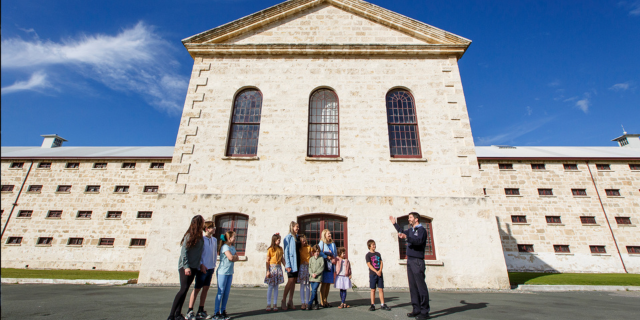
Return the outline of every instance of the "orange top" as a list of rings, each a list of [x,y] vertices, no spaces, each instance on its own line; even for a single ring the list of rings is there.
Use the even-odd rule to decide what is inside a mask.
[[[311,255],[311,247],[308,245],[304,246],[301,246],[300,251],[299,249],[300,259],[300,263],[303,264],[309,264],[309,259]]]
[[[267,253],[267,257],[269,261],[269,264],[279,264],[282,262],[283,256],[283,250],[280,246],[275,248],[269,248]]]

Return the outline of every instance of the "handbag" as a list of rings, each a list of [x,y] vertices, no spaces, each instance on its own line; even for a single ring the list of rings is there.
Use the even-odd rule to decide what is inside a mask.
[[[332,268],[333,264],[332,264],[330,259],[326,258],[324,258],[324,263],[325,261],[324,268],[324,272],[332,272]],[[324,248],[325,244],[323,242],[323,254],[324,252]]]

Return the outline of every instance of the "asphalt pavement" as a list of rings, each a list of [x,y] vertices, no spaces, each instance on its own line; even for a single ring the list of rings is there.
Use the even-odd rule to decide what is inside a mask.
[[[86,285],[23,285],[3,284],[1,288],[1,319],[166,319],[178,287],[108,286]],[[546,292],[542,293],[498,292],[467,292],[431,291],[431,315],[433,319],[632,319],[637,320],[640,314],[640,292]],[[386,292],[386,300],[392,311],[369,311],[369,291],[348,291],[347,301],[353,307],[349,309],[328,308],[315,311],[302,311],[299,307],[299,292],[295,291],[294,302],[297,310],[266,313],[266,288],[232,288],[226,312],[234,319],[335,319],[358,320],[389,319],[407,319],[406,313],[412,311],[408,292]],[[215,290],[213,287],[204,309],[210,313],[214,311]],[[339,293],[332,289],[329,300],[338,305]]]

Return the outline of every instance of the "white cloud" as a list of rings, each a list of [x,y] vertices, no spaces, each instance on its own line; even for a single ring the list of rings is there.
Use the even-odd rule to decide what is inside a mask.
[[[622,83],[615,84],[611,87],[609,88],[610,90],[619,91],[625,91],[629,89],[631,85],[631,83],[629,82],[626,82]]]
[[[37,91],[38,89],[50,86],[47,80],[47,75],[41,72],[37,72],[31,75],[30,80],[24,81],[17,81],[13,84],[8,86],[1,89],[1,95],[22,91],[29,90]]]
[[[86,77],[99,81],[111,89],[140,95],[150,104],[159,109],[172,113],[180,113],[189,80],[173,71],[178,63],[169,55],[172,49],[169,44],[154,32],[152,28],[140,22],[133,27],[125,30],[116,35],[84,35],[77,38],[57,42],[35,39],[28,41],[19,38],[3,39],[2,44],[1,60],[2,69],[27,71],[61,65]]]
[[[548,84],[549,87],[557,87],[561,85],[561,84],[560,80],[557,79],[549,83]]]
[[[585,97],[585,98],[576,102],[575,106],[582,110],[584,113],[588,113],[589,109],[590,103],[589,97]]]
[[[483,137],[478,137],[478,145],[489,145],[500,144],[510,142],[521,136],[529,133],[536,130],[541,127],[555,119],[555,117],[546,117],[535,121],[527,122],[522,124],[511,126],[503,133],[491,136]]]
[[[532,108],[529,106],[527,106],[526,109],[526,115],[531,116],[532,114]]]
[[[575,97],[571,97],[563,100],[563,102],[568,102],[577,100],[579,97],[577,96],[573,96]]]
[[[618,5],[628,10],[629,10],[629,15],[636,16],[640,16],[640,0],[630,1],[619,1]]]

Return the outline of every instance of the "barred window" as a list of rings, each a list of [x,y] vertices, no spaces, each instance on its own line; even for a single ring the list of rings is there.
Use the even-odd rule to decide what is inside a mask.
[[[619,189],[606,189],[605,191],[607,196],[621,196]]]
[[[98,163],[94,163],[93,168],[100,169],[106,168],[107,167],[107,163],[105,162],[102,162]]]
[[[21,237],[9,237],[6,243],[9,244],[21,244],[23,238]]]
[[[138,239],[133,238],[130,242],[130,246],[145,246],[146,244],[146,239]]]
[[[545,164],[531,164],[531,168],[534,170],[545,170]]]
[[[342,246],[348,249],[347,218],[339,217],[333,215],[319,214],[312,215],[308,215],[298,218],[297,221],[299,223],[300,229],[299,233],[306,235],[308,243],[312,246],[318,244],[321,240],[321,234],[324,229],[330,230],[332,234],[332,238],[337,248]]]
[[[559,253],[570,253],[570,250],[569,245],[553,245],[554,249],[554,252]]]
[[[578,168],[577,164],[563,164],[564,168],[564,170],[570,171],[573,170],[578,170]]]
[[[13,191],[14,187],[14,185],[2,185],[1,187],[1,191],[4,192],[9,192]]]
[[[538,189],[538,194],[541,196],[552,196],[553,194],[553,190],[551,189]]]
[[[630,217],[615,217],[615,219],[618,225],[619,224],[628,225],[632,224],[631,221]]]
[[[640,170],[640,164],[629,164],[630,170]]]
[[[596,224],[596,220],[594,216],[581,216],[580,219],[582,224]]]
[[[505,194],[508,195],[520,195],[519,189],[517,188],[505,188]]]
[[[51,168],[51,162],[41,162],[38,164],[38,168],[44,169],[48,169]]]
[[[324,89],[318,89],[310,96],[309,111],[308,148],[308,157],[338,157],[340,153],[339,150],[339,108],[338,97],[332,90]]]
[[[386,97],[386,104],[390,153],[392,157],[408,157],[421,158],[421,151],[415,104],[414,99],[408,91],[400,89],[396,89],[389,92]]]
[[[125,193],[129,191],[129,186],[116,186],[114,190],[114,192],[119,193]]]
[[[99,241],[99,246],[113,246],[114,244],[114,238],[100,238]]]
[[[534,248],[533,245],[529,244],[518,244],[518,251],[521,252],[534,252]]]
[[[640,246],[627,246],[628,253],[631,254],[640,254]]]
[[[28,192],[41,192],[42,190],[42,185],[30,185],[28,189]]]
[[[591,253],[606,253],[606,249],[605,246],[595,245],[589,245]]]
[[[153,169],[163,169],[165,165],[165,163],[160,162],[158,163],[151,163],[150,168]]]
[[[66,168],[71,169],[75,169],[79,168],[79,163],[77,162],[70,162],[66,164]]]
[[[138,219],[150,219],[152,216],[152,211],[138,211],[137,216]]]
[[[63,210],[50,210],[47,215],[46,217],[49,218],[61,218]]]
[[[87,218],[85,219],[91,218],[92,215],[92,211],[78,211],[77,218]]]
[[[69,192],[71,191],[71,187],[73,187],[70,185],[60,185],[58,186],[56,191],[59,192]]]
[[[83,238],[69,238],[67,245],[72,245],[79,246],[83,244]]]
[[[500,163],[499,165],[499,169],[504,170],[513,170],[513,164],[509,163]]]
[[[122,217],[122,211],[108,211],[107,214],[106,218],[111,219],[117,219]]]
[[[260,91],[253,89],[246,89],[239,93],[235,99],[231,122],[231,126],[227,149],[227,156],[256,156],[257,152],[261,115],[262,95]]]
[[[145,186],[144,188],[144,192],[147,193],[157,193],[158,191],[158,186]]]
[[[512,223],[527,223],[527,220],[525,215],[512,215],[511,218]]]
[[[546,216],[546,221],[547,223],[556,224],[561,224],[561,217],[559,216]]]
[[[608,164],[596,164],[597,171],[598,170],[611,170],[610,165]]]
[[[126,163],[122,163],[122,168],[125,169],[135,169],[136,165],[136,163],[130,163],[124,162]]]
[[[215,221],[215,225],[217,226],[215,235],[219,240],[220,235],[228,231],[234,231],[236,234],[235,247],[238,255],[242,256],[245,254],[247,237],[248,231],[248,218],[246,215],[233,213],[234,214],[225,214],[216,216]]]
[[[33,210],[20,210],[18,214],[18,217],[25,218],[31,217],[33,213]]]
[[[98,185],[87,185],[85,191],[88,192],[99,192],[100,190],[100,186]]]
[[[24,162],[13,162],[10,164],[10,168],[16,169],[21,168],[23,168],[24,164]]]
[[[585,196],[587,195],[586,190],[587,189],[572,189],[572,195],[575,196]]]
[[[52,243],[53,237],[39,237],[37,241],[37,245],[51,245]]]

